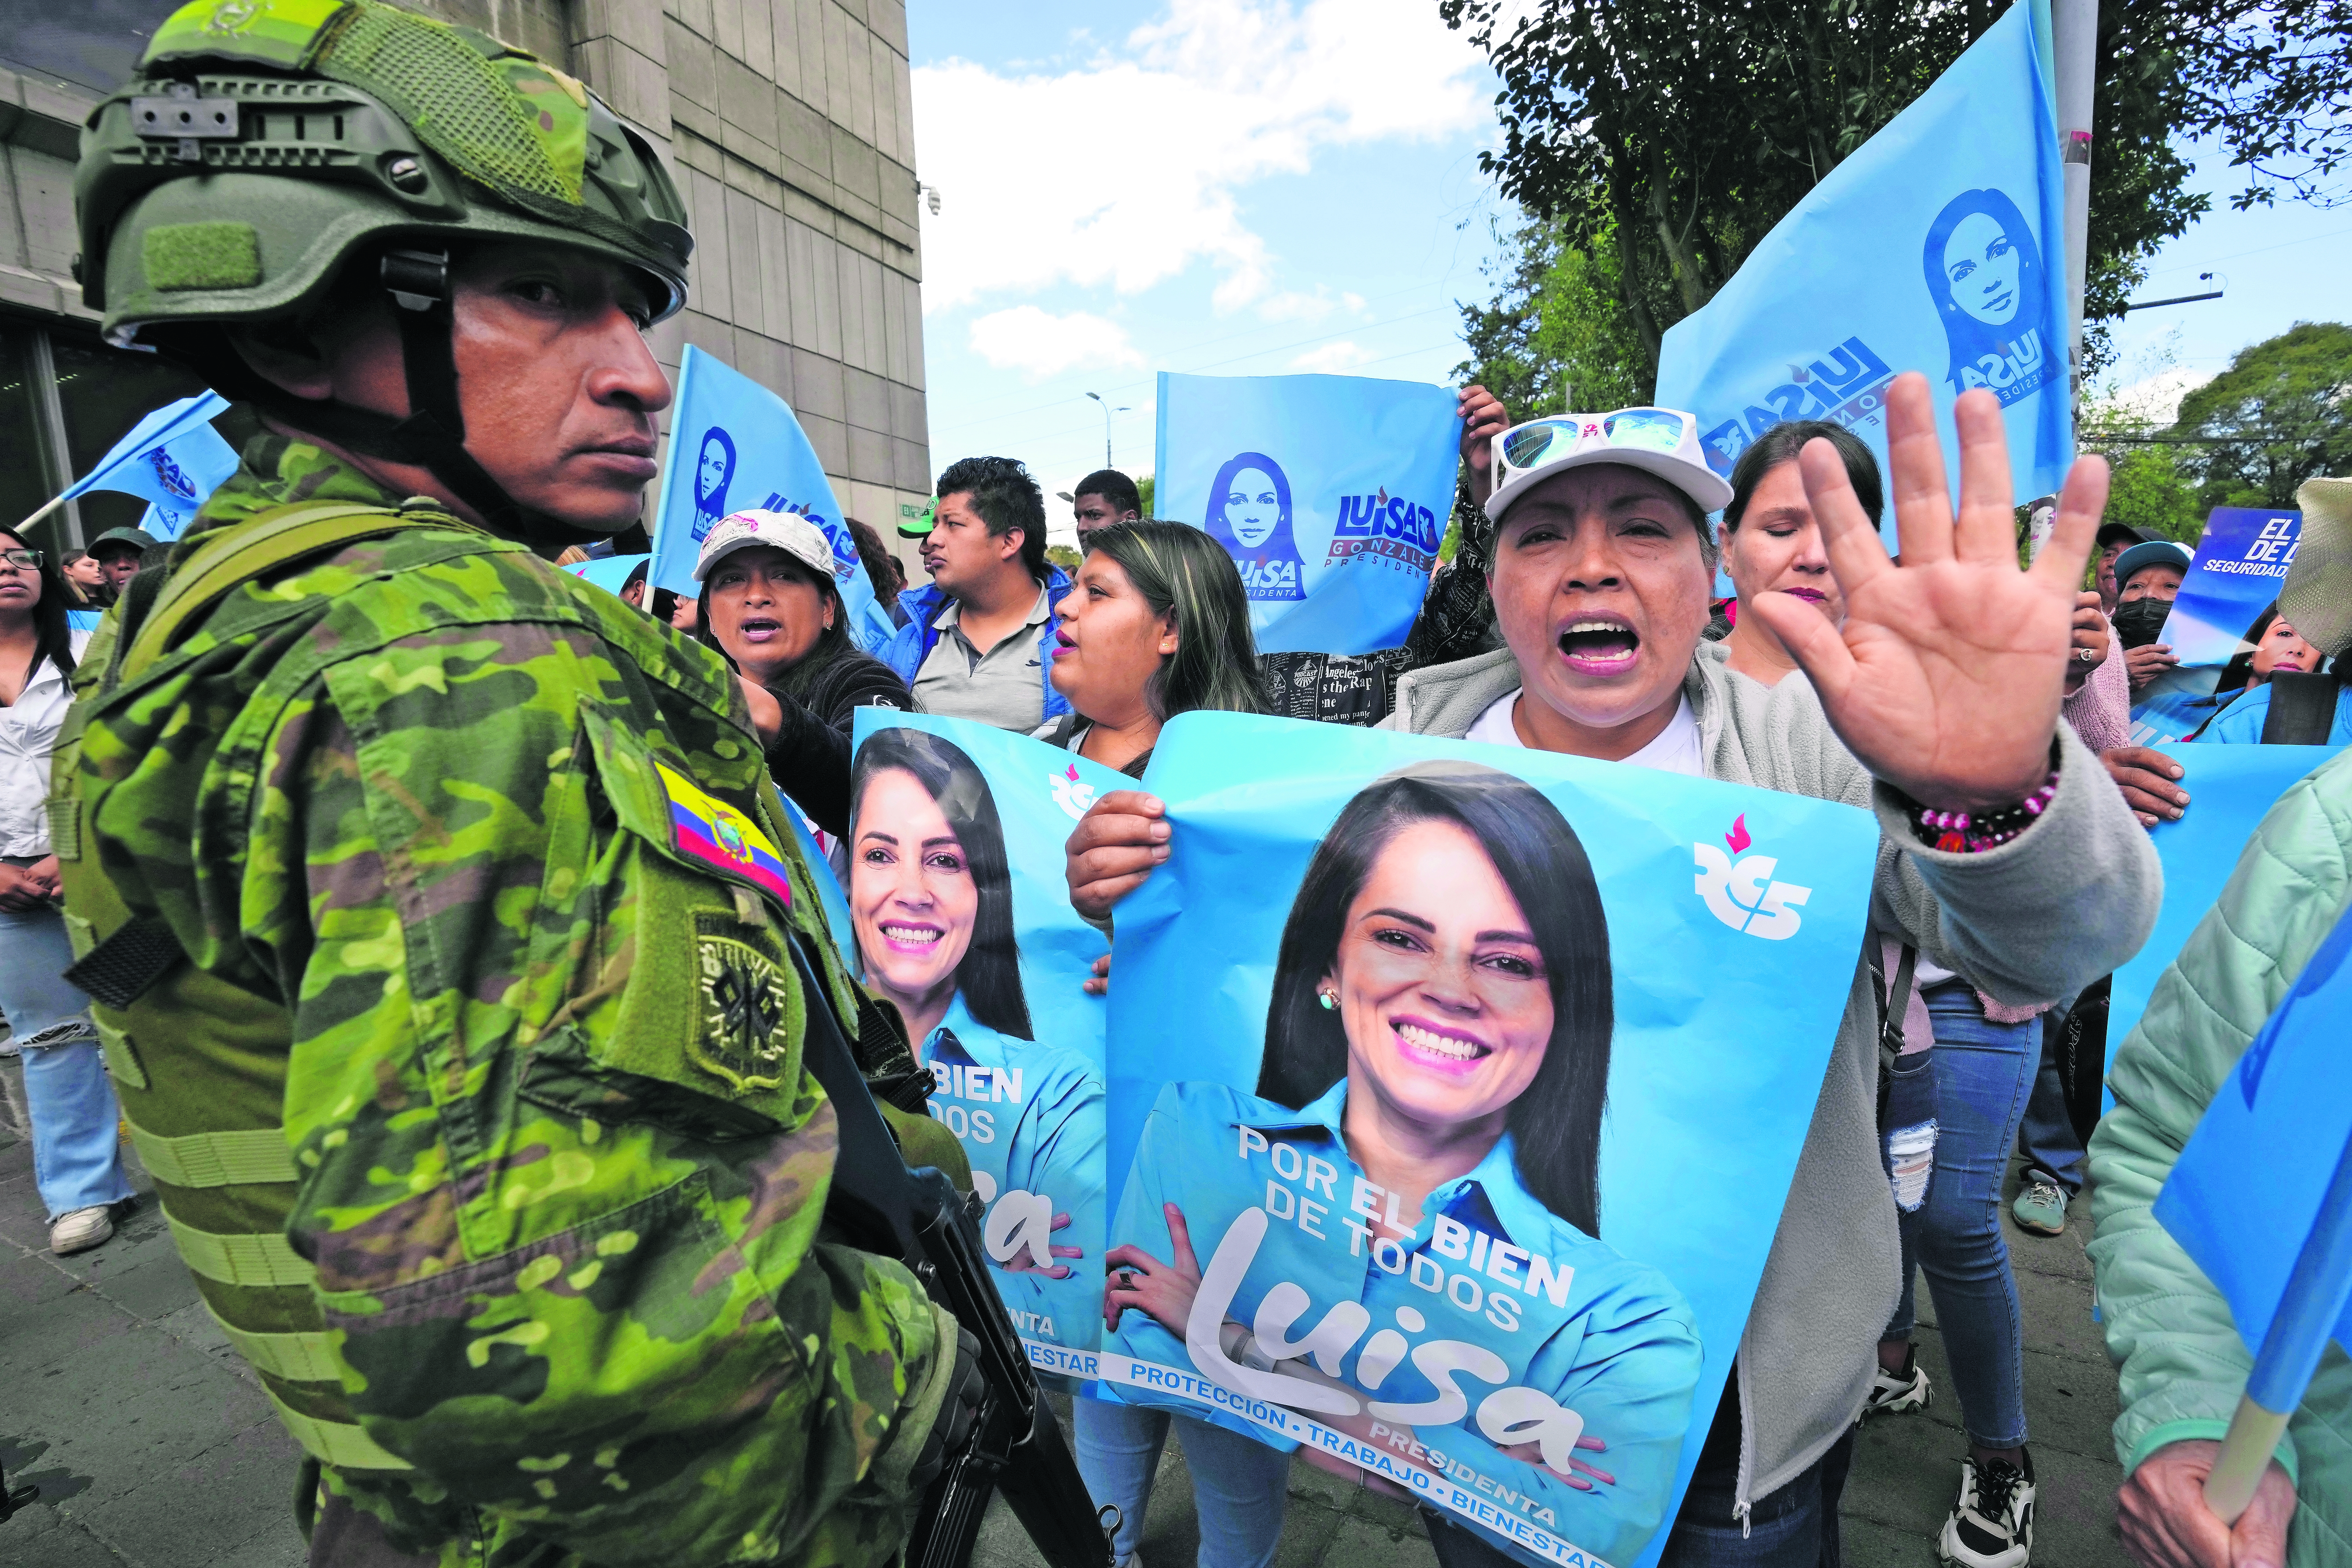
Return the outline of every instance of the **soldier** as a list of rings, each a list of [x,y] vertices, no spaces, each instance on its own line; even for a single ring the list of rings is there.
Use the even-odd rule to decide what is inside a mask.
[[[91,647],[51,801],[77,952],[131,1132],[200,1291],[310,1458],[299,1504],[316,1563],[884,1564],[943,1445],[943,1394],[969,1374],[956,1326],[899,1264],[822,1241],[817,1231],[834,1171],[835,1112],[801,1061],[808,1008],[857,1014],[732,679],[719,658],[541,559],[636,521],[669,388],[642,332],[683,304],[689,237],[677,193],[648,145],[572,79],[487,37],[363,0],[197,0],[157,31],[138,75],[89,121],[77,180],[85,296],[112,342],[158,349],[256,408],[266,428],[158,572],[142,574]]]

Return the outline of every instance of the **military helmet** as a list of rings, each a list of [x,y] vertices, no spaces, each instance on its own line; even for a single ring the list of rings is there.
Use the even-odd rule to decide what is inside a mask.
[[[677,192],[649,145],[573,78],[488,36],[369,0],[197,0],[173,13],[155,34],[133,79],[102,103],[84,128],[75,187],[81,252],[77,275],[110,342],[130,346],[150,326],[297,315],[320,299],[353,254],[401,243],[436,247],[458,238],[541,239],[583,248],[633,267],[647,278],[657,317],[683,306],[690,239]]]

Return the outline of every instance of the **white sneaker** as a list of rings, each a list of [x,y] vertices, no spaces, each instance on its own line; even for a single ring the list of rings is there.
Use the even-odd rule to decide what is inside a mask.
[[[98,1205],[70,1211],[51,1224],[49,1237],[53,1253],[58,1256],[76,1254],[97,1247],[111,1237],[115,1228],[111,1205]]]
[[[1861,1414],[1864,1418],[1878,1413],[1896,1413],[1927,1408],[1932,1402],[1932,1387],[1927,1373],[1916,1366],[1916,1347],[1907,1351],[1901,1372],[1890,1373],[1882,1366],[1876,1372],[1872,1389]]]
[[[1952,1568],[2027,1568],[2032,1545],[2033,1508],[2036,1490],[2029,1452],[2021,1470],[1999,1458],[1980,1467],[1972,1458],[1965,1459],[1958,1500],[1941,1533],[1937,1548],[1940,1560]]]

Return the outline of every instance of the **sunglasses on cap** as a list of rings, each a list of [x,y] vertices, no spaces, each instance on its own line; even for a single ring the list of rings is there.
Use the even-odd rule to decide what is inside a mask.
[[[1676,455],[1692,430],[1692,416],[1680,411],[1656,407],[1630,407],[1604,414],[1545,416],[1517,425],[1501,435],[1496,446],[1506,468],[1506,479],[1534,470],[1566,457],[1603,448]]]

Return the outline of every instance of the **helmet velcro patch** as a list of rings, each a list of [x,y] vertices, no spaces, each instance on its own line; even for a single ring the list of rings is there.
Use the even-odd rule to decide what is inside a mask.
[[[162,292],[256,288],[263,279],[257,233],[253,226],[242,222],[211,221],[162,226],[148,230],[142,238],[142,259],[149,286]]]

